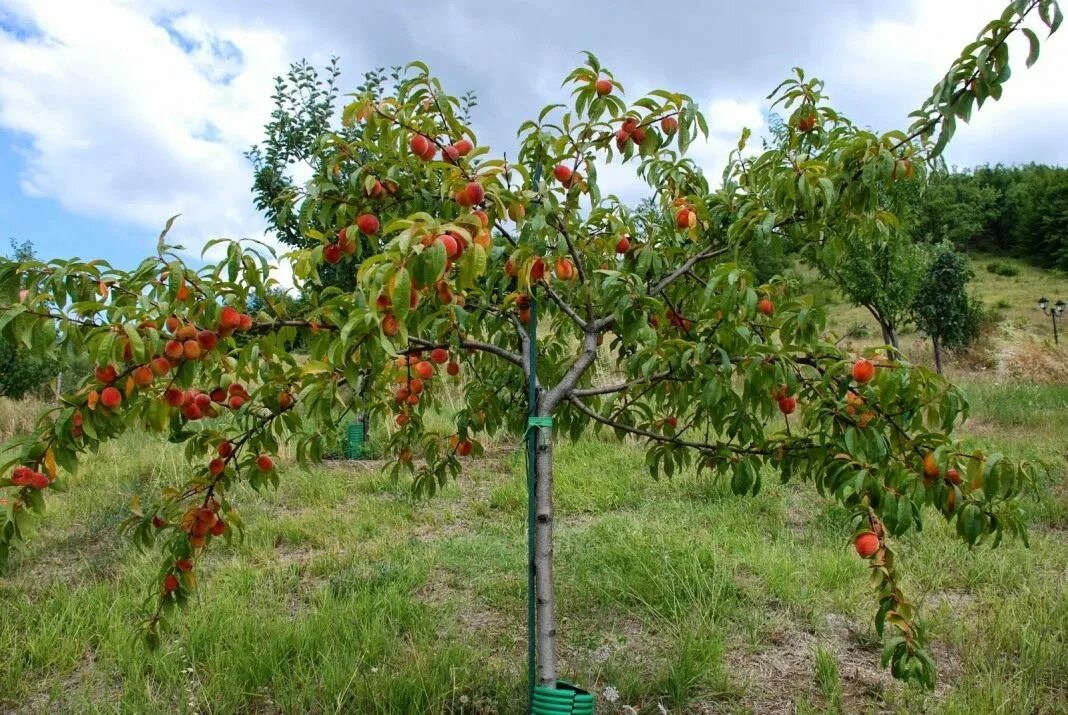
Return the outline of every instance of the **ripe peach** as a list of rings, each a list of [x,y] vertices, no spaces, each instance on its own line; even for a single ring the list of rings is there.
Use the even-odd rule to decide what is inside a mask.
[[[204,350],[209,351],[215,348],[218,342],[218,334],[209,330],[200,330],[197,335],[197,340]]]
[[[873,379],[875,371],[875,367],[871,361],[861,358],[856,361],[852,368],[852,377],[857,383],[864,384],[869,382]]]
[[[456,451],[459,456],[466,456],[470,455],[473,446],[471,442],[467,440],[465,440],[457,444]]]
[[[668,134],[674,134],[678,129],[678,120],[674,117],[666,117],[661,120],[661,130]]]
[[[152,526],[158,529],[162,529],[169,523],[158,515],[154,515],[151,520]]]
[[[569,259],[562,258],[557,260],[554,268],[556,276],[561,280],[571,280],[575,275],[575,270],[574,266]]]
[[[253,328],[253,322],[252,317],[248,314],[241,314],[240,318],[239,328],[243,333]]]
[[[271,457],[267,455],[261,455],[257,457],[256,464],[258,469],[263,472],[268,472],[272,470],[274,466]]]
[[[224,534],[227,529],[227,525],[222,520],[218,520],[211,528],[210,533],[214,536],[220,536]]]
[[[599,78],[595,84],[595,90],[599,96],[607,96],[612,92],[613,86],[612,81],[606,78]]]
[[[474,210],[473,214],[478,217],[480,221],[483,228],[489,228],[489,219],[488,215],[484,211],[478,210]]]
[[[571,168],[563,164],[558,164],[553,170],[554,177],[562,183],[567,184],[570,180],[572,176],[572,172]]]
[[[325,261],[330,264],[336,264],[341,260],[342,256],[341,248],[336,244],[328,244],[323,251],[323,256]]]
[[[136,386],[144,388],[147,387],[153,383],[155,376],[151,367],[144,365],[134,369],[131,376]]]
[[[418,395],[423,391],[424,387],[424,383],[422,379],[418,378],[414,378],[408,383],[409,387],[409,397],[412,395]]]
[[[179,588],[179,583],[177,577],[173,574],[167,574],[163,581],[163,591],[168,594],[177,591]]]
[[[685,230],[695,227],[697,224],[697,214],[688,208],[681,208],[676,215],[676,222],[677,228]]]
[[[181,324],[179,320],[176,315],[170,315],[165,321],[165,327],[169,332],[173,333],[179,328]]]
[[[941,471],[936,459],[933,453],[929,452],[923,456],[922,463],[923,471],[926,478],[932,480],[938,477]]]
[[[432,143],[424,136],[416,133],[409,141],[409,146],[413,154],[422,158],[432,146]]]
[[[384,317],[382,323],[382,329],[384,334],[389,337],[395,336],[399,330],[399,325],[394,315],[390,314]]]
[[[222,474],[225,469],[225,463],[223,459],[219,458],[215,458],[210,461],[208,467],[210,475],[215,476]]]
[[[237,394],[229,396],[228,405],[231,410],[238,410],[245,404],[246,400],[244,396]]]
[[[196,339],[191,339],[184,342],[183,345],[183,355],[188,360],[196,360],[201,357],[202,351],[200,343]]]
[[[117,371],[114,365],[108,365],[96,367],[94,373],[98,382],[105,384],[112,384],[117,378]]]
[[[788,415],[794,412],[796,408],[796,400],[794,397],[786,396],[779,399],[778,404],[779,408],[784,415]]]
[[[774,308],[773,302],[766,298],[760,300],[757,305],[758,311],[766,316],[770,316],[773,312]]]
[[[455,376],[459,374],[460,370],[460,365],[455,362],[449,362],[446,368],[447,374],[451,376]]]
[[[231,330],[236,330],[241,324],[241,314],[234,308],[230,306],[224,306],[221,311],[219,323],[220,327],[227,328]]]
[[[640,126],[630,132],[630,137],[632,141],[636,144],[640,145],[643,141],[645,137],[645,128]]]
[[[630,133],[620,128],[615,134],[616,144],[618,150],[622,152],[630,138]]]
[[[165,401],[172,407],[178,407],[182,406],[184,400],[184,396],[182,391],[174,387],[170,387],[165,391],[164,396]]]
[[[624,235],[618,240],[616,245],[615,250],[617,254],[625,254],[629,250],[630,246],[630,241],[628,236]]]
[[[180,559],[176,561],[176,565],[177,569],[181,572],[188,572],[192,570],[193,564],[191,560],[187,559]]]
[[[416,363],[413,367],[413,372],[417,374],[422,379],[427,380],[431,378],[434,372],[432,364],[429,362],[424,361]]]
[[[151,371],[157,376],[162,376],[168,373],[171,368],[170,363],[165,357],[157,357],[152,360],[150,364]]]
[[[459,255],[458,243],[452,235],[446,234],[441,234],[436,239],[444,248],[448,257],[450,258],[454,258]]]
[[[176,360],[181,359],[184,355],[184,351],[183,344],[177,340],[169,340],[165,345],[164,352],[167,357]]]
[[[203,413],[200,407],[193,403],[182,406],[182,414],[187,420],[196,421],[203,417]]]
[[[471,141],[465,138],[459,141],[454,145],[460,157],[461,156],[465,156],[473,150],[473,145]]]
[[[438,364],[443,364],[447,362],[449,357],[447,349],[442,348],[436,348],[431,351],[430,356],[431,361]]]
[[[479,183],[475,181],[471,181],[466,186],[464,190],[471,205],[479,204],[484,200],[485,193],[483,186]]]
[[[280,409],[289,409],[293,405],[294,401],[293,395],[289,391],[284,391],[279,394],[278,401]]]
[[[410,422],[410,416],[407,412],[403,412],[398,414],[395,421],[398,426],[403,427]]]
[[[962,479],[958,470],[954,467],[950,467],[946,472],[946,478],[949,482],[955,486],[962,484]]]
[[[508,217],[514,222],[518,222],[525,217],[525,205],[518,203],[513,203],[508,208]]]
[[[225,459],[229,457],[233,454],[234,448],[232,443],[228,441],[219,442],[217,449],[218,456]]]
[[[100,395],[100,402],[104,407],[113,409],[119,407],[122,402],[122,393],[116,388],[112,386],[108,386],[103,389]]]
[[[531,266],[530,279],[535,282],[540,281],[544,278],[545,272],[545,262],[540,258],[535,258]]]
[[[359,230],[366,235],[372,235],[377,234],[380,228],[380,223],[378,218],[374,214],[366,213],[358,216],[356,224]]]
[[[860,534],[855,538],[854,545],[858,555],[862,558],[870,558],[877,552],[880,546],[879,538],[872,532],[868,531]]]

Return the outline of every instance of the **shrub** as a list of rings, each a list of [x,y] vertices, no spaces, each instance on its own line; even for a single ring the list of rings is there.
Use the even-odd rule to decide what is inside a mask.
[[[989,272],[996,275],[1008,277],[1014,277],[1019,275],[1019,269],[1014,265],[998,261],[994,261],[987,264],[986,269]]]

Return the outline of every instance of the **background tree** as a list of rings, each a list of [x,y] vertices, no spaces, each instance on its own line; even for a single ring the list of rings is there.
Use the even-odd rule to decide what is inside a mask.
[[[1001,192],[993,186],[981,180],[971,173],[952,173],[940,171],[933,174],[924,192],[917,195],[912,203],[914,209],[908,213],[907,223],[911,234],[915,240],[931,243],[938,243],[944,240],[965,250],[998,245],[993,224],[1000,218],[1000,206]]]
[[[1034,164],[1018,166],[982,166],[971,169],[933,172],[927,187],[909,200],[909,209],[902,214],[903,223],[916,240],[932,243],[948,240],[962,250],[981,250],[1003,255],[1016,256],[1045,267],[1068,267],[1065,257],[1068,232],[1068,211],[1065,206],[1068,189],[1068,169]]]
[[[28,346],[0,336],[0,395],[17,400],[31,394],[42,395],[60,372],[61,362],[56,354],[39,353],[31,352]],[[35,257],[33,245],[28,241],[18,243],[12,238],[10,260],[16,263],[24,261],[33,261]]]
[[[928,266],[922,277],[916,294],[914,308],[914,320],[920,329],[931,337],[937,373],[942,374],[942,348],[959,349],[967,347],[978,337],[983,311],[979,300],[968,294],[967,285],[971,276],[966,257],[954,249],[950,243],[944,242],[932,247]]]
[[[927,263],[927,254],[923,247],[914,243],[909,236],[897,229],[882,239],[868,240],[855,236],[844,242],[843,251],[833,258],[820,263],[821,270],[853,304],[866,308],[880,326],[884,343],[895,348],[899,348],[899,331],[912,316],[917,294]]]
[[[1017,497],[1032,472],[1028,466],[966,449],[950,436],[967,407],[962,393],[931,372],[878,352],[862,358],[842,352],[824,334],[822,313],[782,279],[762,284],[728,258],[751,241],[781,236],[820,256],[842,255],[850,238],[886,234],[895,222],[883,198],[896,182],[922,181],[924,161],[937,156],[971,106],[999,93],[1008,72],[1007,37],[1039,23],[1056,30],[1060,13],[1052,1],[1014,2],[957,60],[909,129],[879,134],[855,126],[826,103],[821,84],[799,71],[773,92],[773,105],[790,112],[787,142],[752,158],[733,152],[721,187],[713,190],[685,152],[707,124],[685,94],[657,89],[627,105],[621,84],[592,56],[566,78],[574,100],[521,125],[518,163],[494,157],[460,118],[461,99],[447,95],[423,63],[412,63],[389,98],[362,94],[344,108],[343,123],[362,123],[360,135],[327,132],[319,141],[297,219],[301,234],[314,242],[287,255],[306,299],[297,314],[272,297],[271,257],[223,240],[225,260],[192,272],[161,238],[156,254],[128,272],[91,262],[0,264],[0,325],[5,335],[40,346],[60,341],[93,357],[97,372],[43,415],[34,432],[8,444],[11,498],[0,532],[0,560],[25,536],[48,491],[60,487],[82,452],[135,425],[186,443],[191,474],[150,503],[135,502],[124,530],[141,546],[158,545],[163,553],[144,630],[151,643],[173,609],[189,602],[204,551],[242,526],[232,488],[242,482],[259,489],[280,479],[272,456],[285,441],[302,461],[320,458],[330,428],[352,408],[392,417],[398,428],[388,439],[396,474],[410,474],[416,494],[430,494],[482,449],[478,437],[489,428],[529,436],[536,469],[533,567],[537,588],[537,680],[544,689],[556,687],[556,605],[553,586],[553,440],[599,428],[646,443],[651,473],[669,475],[688,467],[727,479],[737,494],[756,493],[767,473],[806,481],[850,510],[857,553],[868,560],[878,603],[874,619],[893,675],[931,685],[935,677],[922,622],[901,588],[892,538],[919,526],[927,504],[939,511],[967,543],[991,542],[1024,529]],[[615,160],[634,163],[660,210],[660,219],[637,223],[633,212],[597,186],[598,165]],[[462,403],[445,432],[428,429],[425,416],[443,404],[442,381],[463,379]],[[321,266],[343,264],[358,277],[353,291],[320,284]],[[299,332],[308,340],[308,358],[298,360],[287,347]],[[265,306],[255,316],[241,312],[255,294]],[[367,244],[367,258],[355,259],[356,243]]]

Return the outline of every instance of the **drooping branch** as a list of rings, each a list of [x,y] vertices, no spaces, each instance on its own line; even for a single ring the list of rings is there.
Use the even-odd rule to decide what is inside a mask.
[[[460,346],[466,348],[488,353],[496,356],[521,368],[524,366],[524,359],[518,354],[510,351],[500,346],[471,339],[463,338],[460,342]],[[434,341],[410,335],[409,341],[421,349],[449,348],[453,346],[449,343]]]
[[[764,448],[734,444],[729,442],[698,442],[682,439],[642,428],[620,423],[602,415],[585,404],[577,397],[573,395],[569,399],[570,404],[574,405],[578,410],[593,420],[607,426],[633,435],[647,438],[655,441],[693,449],[704,452],[717,452],[725,450],[738,454],[767,455],[779,448],[785,451],[806,449],[809,445],[798,442],[791,444],[783,442]]]

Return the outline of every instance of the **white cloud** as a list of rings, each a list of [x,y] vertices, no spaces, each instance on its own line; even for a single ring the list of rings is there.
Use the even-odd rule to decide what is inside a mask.
[[[241,152],[257,140],[270,107],[271,77],[286,67],[285,37],[267,32],[211,27],[194,17],[175,17],[172,28],[194,47],[181,48],[142,8],[118,2],[19,2],[12,8],[20,19],[38,28],[41,35],[22,41],[0,33],[0,125],[26,135],[30,146],[22,174],[22,189],[32,195],[53,197],[69,212],[124,222],[145,230],[143,246],[151,246],[156,231],[171,214],[182,213],[172,235],[196,253],[204,242],[219,235],[260,237],[264,224],[250,203],[250,169]]]
[[[126,223],[143,234],[129,243],[132,257],[152,248],[159,225],[171,214],[182,213],[173,235],[193,250],[217,235],[261,237],[265,223],[250,202],[251,169],[241,153],[258,140],[269,112],[274,77],[303,55],[320,63],[327,54],[340,54],[347,71],[342,87],[351,87],[362,70],[422,58],[445,77],[452,92],[474,89],[481,95],[474,117],[481,143],[514,153],[514,128],[546,102],[568,100],[559,82],[587,46],[609,63],[634,97],[655,85],[695,95],[710,120],[710,139],[693,144],[691,153],[715,184],[743,126],[752,129],[754,150],[767,129],[765,95],[795,63],[826,79],[831,101],[860,123],[884,130],[902,126],[958,51],[987,20],[997,15],[1006,0],[915,0],[872,9],[861,5],[776,7],[774,13],[745,4],[721,2],[714,7],[694,7],[683,25],[659,23],[643,4],[621,0],[610,13],[572,0],[546,0],[517,10],[516,5],[454,2],[426,11],[420,3],[353,4],[347,0],[318,0],[306,6],[234,0],[0,0],[0,25],[37,27],[39,34],[0,30],[0,126],[23,134],[22,190],[58,201],[68,212]],[[1037,67],[1024,71],[1021,50],[1015,48],[1014,73],[1001,102],[984,108],[969,127],[962,127],[946,156],[959,163],[1031,160],[1068,163],[1068,145],[1062,138],[1068,96],[1052,90],[1068,68],[1068,40],[1057,35],[1045,44]],[[633,165],[605,167],[602,187],[631,203],[649,193],[635,177]],[[648,41],[625,46],[619,37],[639,23]]]

